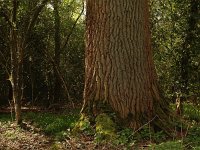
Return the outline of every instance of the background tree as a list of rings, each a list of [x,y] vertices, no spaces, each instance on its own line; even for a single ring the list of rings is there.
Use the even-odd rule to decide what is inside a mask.
[[[9,39],[10,43],[11,65],[11,69],[10,80],[12,87],[13,95],[13,99],[15,108],[15,112],[16,120],[17,124],[20,124],[22,119],[21,118],[21,101],[23,97],[23,69],[24,51],[28,43],[27,43],[30,33],[30,32],[34,26],[38,16],[42,9],[44,7],[48,0],[43,0],[42,2],[35,10],[32,17],[31,16],[29,22],[24,21],[25,25],[27,22],[27,26],[23,26],[20,29],[21,25],[20,27],[18,20],[19,10],[20,1],[16,0],[12,0],[11,5],[11,11],[10,16],[5,12],[9,10],[4,10],[4,8],[1,8],[1,12],[5,19],[8,23],[10,27],[10,37],[9,35],[10,41]]]
[[[176,0],[172,0],[164,2],[159,1],[151,0],[151,12],[152,38],[154,54],[154,58],[158,75],[159,77],[159,82],[164,92],[166,98],[172,99],[174,101],[176,98],[176,93],[182,93],[181,95],[189,100],[193,97],[196,97],[198,100],[199,87],[200,83],[199,76],[199,65],[198,61],[199,57],[199,33],[200,29],[198,25],[199,21],[198,16],[199,12],[196,11],[195,13],[190,10],[195,1],[186,0],[182,1]],[[189,20],[193,20],[193,26],[196,21],[196,26],[192,30],[192,38],[187,38],[188,32],[190,27]],[[183,89],[185,87],[182,76],[188,76],[187,80],[187,90],[190,94],[184,94]],[[186,63],[183,63],[183,51],[185,51],[185,53],[189,53],[189,55],[185,55],[184,59],[190,60]],[[186,41],[190,43],[188,48],[182,48]],[[199,10],[199,2],[196,2],[195,5]],[[182,73],[185,69],[189,74]]]
[[[11,26],[10,32],[10,36],[11,58],[11,72],[10,81],[12,85],[13,94],[13,98],[15,109],[15,115],[17,124],[20,124],[22,120],[21,117],[21,106],[22,90],[23,79],[22,74],[23,70],[23,52],[22,47],[20,41],[19,35],[17,29],[17,21],[18,7],[19,3],[17,0],[13,0],[13,5],[11,21],[10,27]]]
[[[59,7],[59,2],[58,0],[54,0],[53,2],[54,12],[54,16],[55,32],[55,52],[54,61],[57,67],[60,67],[60,45],[61,47],[60,42],[61,41],[60,34],[60,24]],[[55,68],[54,70],[55,77],[54,96],[54,103],[56,102],[56,98],[58,100],[60,99],[61,85],[60,78]]]
[[[56,69],[59,76],[62,79],[59,84],[62,92],[58,94],[62,103],[66,103],[70,96],[71,100],[79,100],[82,94],[83,84],[83,65],[84,47],[83,36],[84,32],[83,15],[83,5],[78,1],[71,0],[59,2],[60,24],[60,41],[61,47],[59,53],[60,53],[60,66],[56,65],[56,61],[59,57],[54,57],[55,53],[55,34],[58,34],[55,30],[55,19],[53,3],[47,3],[43,5],[45,1],[40,1],[35,0],[31,1],[20,1],[17,17],[17,25],[19,36],[27,40],[20,40],[26,43],[24,48],[23,67],[23,105],[27,105],[31,106],[33,105],[49,107],[54,101],[54,87],[57,75],[54,74]],[[6,103],[9,93],[9,85],[7,80],[10,72],[9,36],[10,25],[9,27],[10,14],[12,7],[12,1],[1,1],[0,4],[0,26],[1,30],[0,31],[1,36],[0,41],[1,73],[1,98],[0,102]],[[66,92],[65,87],[67,87],[68,92]]]
[[[197,23],[198,17],[197,19],[198,14],[198,10],[200,3],[199,1],[195,0],[191,1],[189,1],[187,24],[185,31],[185,36],[183,37],[184,41],[182,44],[182,48],[180,64],[181,86],[182,84],[181,92],[183,95],[184,99],[186,99],[190,94],[189,90],[190,86],[189,87],[190,81],[190,73],[192,68],[191,67],[191,57],[195,55],[196,47],[197,43],[196,42],[197,36],[196,31],[197,27]]]

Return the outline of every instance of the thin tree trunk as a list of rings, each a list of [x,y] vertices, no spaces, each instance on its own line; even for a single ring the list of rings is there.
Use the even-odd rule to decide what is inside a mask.
[[[20,124],[22,120],[21,115],[21,107],[22,89],[22,81],[23,77],[22,73],[23,63],[22,64],[23,56],[22,58],[23,53],[18,40],[18,34],[16,24],[17,15],[18,3],[20,3],[16,0],[13,0],[12,25],[10,33],[11,49],[11,77],[10,81],[11,81],[13,92],[13,98],[15,110],[15,115],[16,123],[19,124]]]
[[[191,47],[194,43],[195,38],[195,34],[194,32],[196,29],[197,21],[198,20],[194,17],[198,15],[198,10],[199,0],[190,0],[190,12],[188,20],[188,29],[186,31],[186,35],[185,40],[183,44],[182,49],[181,66],[181,81],[182,85],[181,92],[184,94],[188,96],[189,94],[189,88],[188,90],[189,82],[189,73],[190,61],[192,52]],[[184,97],[186,97],[185,95]]]
[[[150,39],[149,20],[149,11],[148,0],[119,0],[115,1],[107,0],[102,1],[96,0],[87,0],[86,29],[85,79],[84,96],[84,102],[82,110],[83,113],[91,109],[96,103],[103,102],[109,104],[116,113],[124,120],[128,121],[129,126],[135,129],[139,128],[144,123],[150,120],[156,116],[161,116],[162,115],[166,117],[164,109],[167,110],[167,104],[166,106],[160,97],[157,82],[157,78],[154,66]]]
[[[56,65],[56,66],[60,67],[60,57],[61,53],[60,48],[60,23],[59,8],[59,4],[58,0],[54,0],[53,2],[54,8],[54,16],[55,32],[55,37],[54,35],[55,41],[55,52],[54,61]],[[54,84],[54,102],[55,104],[56,100],[60,100],[61,96],[60,97],[61,91],[61,84],[59,75],[56,70],[54,66],[55,83]]]
[[[180,96],[180,92],[178,95],[176,101],[179,100],[177,104],[177,111],[176,109],[177,115],[181,115],[183,112],[183,106],[182,102],[188,98],[189,94],[189,80],[190,64],[191,54],[193,53],[191,48],[194,44],[195,38],[195,32],[197,24],[197,19],[194,17],[198,15],[198,10],[199,0],[191,0],[190,3],[190,8],[189,12],[190,12],[188,19],[188,28],[186,31],[186,35],[185,40],[182,46],[182,50],[180,64],[180,69],[181,85],[181,89],[180,89],[182,96]]]
[[[35,11],[31,19],[26,32],[24,36],[23,33],[19,34],[17,23],[17,17],[18,9],[20,1],[18,0],[12,0],[12,4],[13,4],[11,21],[5,17],[8,22],[9,22],[10,26],[10,39],[11,59],[11,76],[10,80],[12,85],[13,95],[13,99],[14,103],[16,120],[17,124],[20,124],[22,120],[21,113],[21,101],[23,94],[23,59],[24,51],[27,45],[28,39],[30,32],[34,26],[39,15],[42,10],[46,4],[49,0],[43,0],[42,2]]]

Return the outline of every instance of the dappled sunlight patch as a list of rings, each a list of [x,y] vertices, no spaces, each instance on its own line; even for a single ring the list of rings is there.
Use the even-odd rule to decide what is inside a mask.
[[[90,120],[89,119],[86,115],[83,114],[82,113],[80,118],[75,125],[72,131],[73,134],[75,135],[81,133],[83,133],[87,135],[92,135],[94,134],[94,130],[92,125],[91,124]]]
[[[95,139],[97,143],[102,141],[105,140],[115,140],[117,136],[116,131],[116,125],[108,115],[104,113],[102,113],[97,116],[95,120],[96,124],[96,128]]]
[[[22,129],[18,126],[12,123],[8,122],[4,123],[1,123],[0,136],[0,149],[42,149],[46,149],[50,144],[49,138],[48,138],[41,134],[30,131],[27,131]]]
[[[188,117],[184,116],[182,124],[174,119],[174,123],[176,123],[176,127],[174,137],[172,138],[167,135],[162,131],[154,131],[149,124],[145,124],[141,129],[137,131],[133,131],[132,129],[120,126],[120,124],[115,123],[112,115],[104,113],[97,115],[94,120],[89,120],[89,118],[83,114],[80,116],[79,112],[67,114],[61,114],[34,112],[24,114],[24,122],[20,127],[9,121],[11,119],[9,114],[3,117],[0,116],[0,136],[0,145],[1,145],[0,149],[5,149],[9,147],[11,149],[24,149],[28,148],[37,149],[89,149],[107,149],[111,150],[122,149],[150,149],[161,150],[165,148],[176,149],[192,149],[200,147],[200,128],[198,122],[190,118],[191,114],[189,110],[197,107],[186,106],[188,110],[185,111]],[[198,114],[196,118],[199,118]],[[180,128],[180,131],[176,130]]]

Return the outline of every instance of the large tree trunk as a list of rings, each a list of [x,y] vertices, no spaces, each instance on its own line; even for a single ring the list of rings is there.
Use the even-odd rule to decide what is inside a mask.
[[[150,40],[149,17],[149,11],[148,0],[118,0],[114,1],[108,0],[100,1],[102,0],[87,0],[86,31],[85,77],[84,102],[82,110],[83,113],[92,108],[97,103],[101,101],[105,102],[110,105],[117,114],[124,120],[128,120],[130,126],[135,129],[139,128],[143,124],[155,117],[161,115],[166,117],[163,110],[167,108],[161,98],[158,88],[155,69],[154,65]]]

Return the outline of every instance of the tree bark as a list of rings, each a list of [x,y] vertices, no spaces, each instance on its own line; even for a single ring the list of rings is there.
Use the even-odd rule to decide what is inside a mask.
[[[149,26],[149,11],[148,0],[119,0],[115,1],[107,0],[99,1],[101,0],[87,0],[86,4],[87,8],[86,19],[86,42],[85,65],[85,77],[84,98],[84,102],[82,110],[83,113],[91,109],[94,110],[93,105],[100,102],[104,102],[110,105],[115,112],[124,120],[128,120],[128,125],[134,129],[138,129],[143,124],[147,122],[156,116],[166,118],[167,108],[168,107],[162,99],[161,99],[157,83],[157,78],[153,61],[151,45],[151,38]]]
[[[17,26],[17,17],[20,0],[12,0],[12,16],[10,20],[5,17],[8,22],[9,22],[10,26],[10,41],[11,61],[11,75],[10,80],[12,87],[13,94],[13,98],[15,110],[15,117],[17,124],[20,124],[22,122],[21,111],[21,100],[23,96],[23,67],[24,51],[27,45],[30,32],[34,26],[39,15],[42,10],[46,4],[49,0],[43,0],[41,4],[42,5],[39,5],[30,21],[30,23],[27,28],[27,30],[25,34],[19,32],[19,26]]]
[[[189,13],[190,13],[187,21],[188,23],[188,27],[185,34],[186,36],[182,46],[181,56],[180,63],[180,75],[181,79],[180,80],[181,86],[180,91],[182,96],[180,98],[178,97],[176,98],[181,100],[180,101],[176,111],[178,115],[184,114],[183,113],[183,101],[185,101],[189,96],[189,91],[190,93],[189,86],[190,71],[191,61],[191,55],[194,54],[193,48],[194,42],[196,38],[195,36],[195,32],[197,24],[197,19],[194,17],[198,15],[198,10],[199,0],[190,0],[190,7]]]
[[[23,63],[23,52],[19,43],[21,43],[17,40],[19,40],[18,35],[16,24],[17,16],[18,3],[20,3],[16,0],[13,0],[13,4],[12,19],[12,24],[10,32],[11,50],[11,78],[10,80],[12,85],[13,93],[13,98],[15,110],[15,115],[16,123],[19,124],[20,124],[22,120],[21,115],[21,107],[22,89],[22,83],[23,77],[22,73]]]
[[[181,82],[182,86],[181,88],[181,92],[184,96],[183,97],[185,100],[186,98],[189,94],[189,74],[191,54],[193,54],[193,52],[191,48],[195,43],[194,42],[196,37],[195,36],[195,32],[197,24],[197,18],[194,17],[197,16],[198,16],[198,10],[199,0],[190,0],[190,8],[189,12],[190,12],[188,19],[188,28],[186,31],[186,35],[185,40],[182,46],[181,60],[180,64],[181,78]]]
[[[59,68],[60,66],[60,57],[61,53],[60,49],[61,45],[60,40],[60,24],[59,7],[59,2],[58,0],[54,0],[53,2],[54,10],[54,18],[55,30],[55,34],[54,38],[55,40],[55,44],[54,53],[55,53],[54,57],[54,61],[57,67]],[[59,101],[61,97],[60,95],[61,93],[61,84],[59,74],[57,72],[56,68],[54,67],[55,82],[54,85],[54,100],[53,104],[54,103],[58,100]]]

